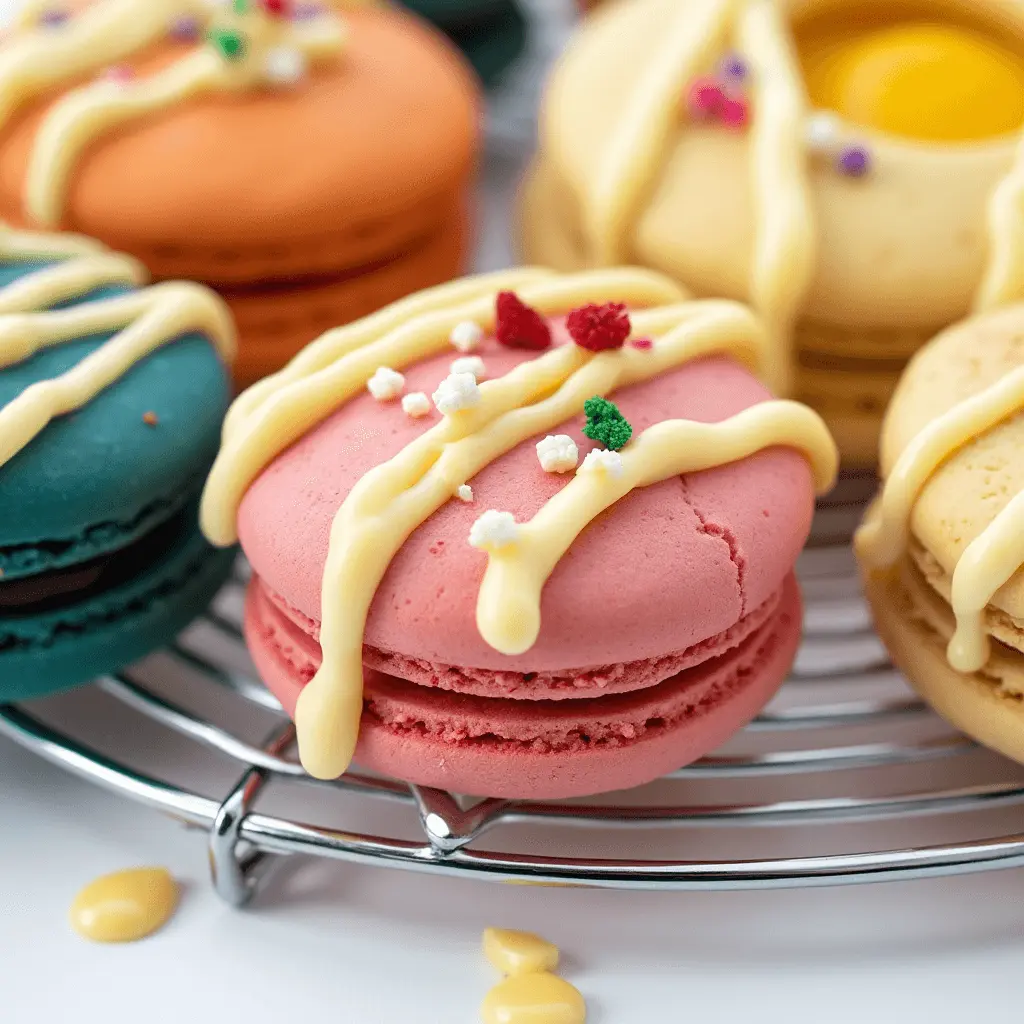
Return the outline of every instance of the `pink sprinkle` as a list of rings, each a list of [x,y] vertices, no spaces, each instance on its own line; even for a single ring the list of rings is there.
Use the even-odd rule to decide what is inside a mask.
[[[131,68],[121,65],[109,67],[102,75],[103,80],[116,84],[126,84],[134,79],[134,72]]]
[[[743,98],[723,97],[718,113],[721,123],[730,129],[737,130],[745,128],[749,121],[750,112],[748,102]]]
[[[688,103],[692,116],[699,118],[709,118],[714,116],[718,113],[725,98],[722,88],[718,81],[708,76],[704,76],[695,79],[690,85],[688,92]]]
[[[632,339],[630,342],[631,347],[642,350],[649,350],[653,348],[653,343],[652,338],[642,337],[640,338]]]

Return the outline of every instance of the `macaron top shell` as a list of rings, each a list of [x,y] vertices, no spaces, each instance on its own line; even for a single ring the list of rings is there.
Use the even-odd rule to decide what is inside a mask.
[[[476,600],[487,557],[467,543],[471,525],[488,508],[506,509],[525,522],[572,477],[543,472],[532,438],[493,462],[471,480],[474,502],[449,501],[412,534],[392,562],[375,596],[365,631],[365,643],[386,652],[448,664],[517,672],[544,672],[628,662],[678,652],[728,629],[777,593],[805,541],[813,509],[813,481],[805,458],[792,449],[773,448],[729,465],[635,490],[597,518],[575,541],[543,587],[541,634],[528,652],[513,657],[496,652],[480,637],[475,620]],[[263,582],[300,619],[319,621],[321,584],[332,519],[352,486],[369,470],[392,456],[439,419],[436,412],[420,420],[406,416],[397,402],[382,403],[363,392],[276,459],[251,485],[240,507],[238,525],[242,545]],[[636,431],[673,416],[714,423],[771,397],[751,375],[727,358],[711,356],[614,394],[614,400]],[[453,350],[405,369],[407,392],[433,392],[458,353]],[[503,374],[531,355],[503,347],[487,338],[479,351],[491,378]],[[583,457],[595,445],[582,435],[582,416],[550,431],[572,435]]]
[[[977,394],[1024,365],[1024,306],[1019,305],[965,321],[942,333],[914,357],[894,395],[883,430],[881,460],[883,475],[888,475],[902,452],[925,426],[969,397]],[[1016,494],[1024,490],[1024,461],[1019,457],[1024,440],[1024,414],[1017,414],[977,437],[952,455],[932,474],[915,502],[910,521],[911,534],[936,562],[948,580],[968,545],[982,533]],[[1018,571],[994,596],[993,605],[1016,620],[1024,619],[1024,571]]]
[[[5,580],[81,562],[129,544],[197,493],[203,471],[216,452],[222,415],[231,391],[228,370],[208,338],[191,333],[165,345],[139,361],[91,401],[52,422],[0,468],[0,569]],[[108,333],[71,341],[45,349],[31,358],[0,369],[0,409],[30,386],[65,372],[99,349],[112,335]],[[45,264],[0,264],[0,288]],[[94,301],[124,293],[126,288],[106,288],[95,291],[80,301]]]
[[[344,266],[393,254],[397,237],[411,239],[445,215],[453,188],[469,174],[475,157],[479,112],[473,76],[453,47],[431,27],[397,10],[369,7],[343,10],[349,41],[335,60],[313,67],[295,89],[203,94],[101,135],[74,166],[61,227],[86,233],[140,256],[157,276],[169,276],[180,263],[182,248],[193,255],[208,250],[209,266],[195,271],[211,282],[232,279],[232,252],[260,246],[298,246],[293,273],[321,271],[342,257],[318,249],[318,240],[345,238]],[[29,161],[44,115],[65,90],[19,112],[0,134],[0,214],[23,223],[24,184]],[[187,45],[170,41],[155,46],[126,64],[143,76],[185,56]]]

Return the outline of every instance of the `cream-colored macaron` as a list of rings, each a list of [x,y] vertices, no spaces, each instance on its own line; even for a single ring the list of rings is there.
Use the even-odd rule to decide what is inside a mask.
[[[987,745],[1024,763],[1024,556],[1014,503],[1024,492],[1024,306],[1018,305],[964,321],[942,333],[913,358],[895,393],[884,423],[881,454],[884,487],[855,543],[876,625],[895,662],[919,692],[942,716]]]
[[[543,106],[538,157],[522,191],[520,241],[526,259],[568,270],[622,261],[667,272],[698,295],[724,295],[750,302],[777,328],[776,380],[825,415],[848,464],[874,465],[882,414],[907,359],[931,336],[971,312],[1024,298],[1016,265],[1024,223],[1012,196],[1024,194],[1024,152],[1016,155],[1024,114],[1024,4],[1016,0],[938,0],[906,7],[877,0],[621,0],[600,6],[581,26],[548,85]],[[715,89],[744,108],[730,107],[731,125],[715,104]],[[696,111],[694,86],[702,83],[712,98]]]

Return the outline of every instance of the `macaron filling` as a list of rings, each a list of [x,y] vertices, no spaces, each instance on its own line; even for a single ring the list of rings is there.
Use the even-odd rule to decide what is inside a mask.
[[[87,600],[125,584],[160,559],[168,549],[176,546],[187,533],[194,530],[195,505],[193,501],[164,521],[118,550],[105,553],[82,563],[11,579],[0,578],[0,612],[6,615],[32,615],[61,609],[79,601]]]

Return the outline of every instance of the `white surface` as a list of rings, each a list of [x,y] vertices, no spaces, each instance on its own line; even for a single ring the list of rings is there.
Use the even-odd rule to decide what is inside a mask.
[[[865,1021],[924,1021],[946,1024],[985,1017],[1020,1019],[1020,969],[1024,954],[1024,873],[1013,872],[895,885],[766,893],[659,895],[510,887],[295,860],[274,876],[251,910],[237,913],[220,904],[208,885],[204,837],[71,778],[0,740],[0,1022],[7,1024],[143,1024],[330,1020],[343,1024],[470,1024],[493,977],[478,950],[481,929],[488,924],[534,929],[564,947],[567,975],[588,997],[592,1024],[759,1021],[765,1024],[861,1024]],[[148,863],[168,865],[187,887],[182,908],[165,932],[133,947],[98,947],[75,938],[66,924],[67,907],[77,888],[100,873]],[[509,257],[503,215],[517,167],[507,158],[488,165],[489,212],[482,239],[482,266],[501,266]],[[901,842],[938,842],[930,823],[900,827]],[[988,835],[1015,830],[1022,815],[1018,810],[997,815]],[[743,856],[742,832],[719,855]],[[699,846],[702,838],[691,832],[675,839]]]

